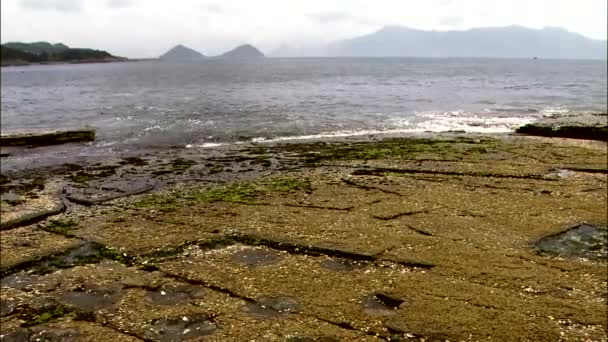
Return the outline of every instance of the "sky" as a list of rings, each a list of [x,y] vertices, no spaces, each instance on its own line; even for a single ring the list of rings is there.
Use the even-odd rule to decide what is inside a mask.
[[[183,44],[207,55],[220,54],[240,44],[251,43],[267,54],[284,45],[294,48],[307,48],[322,45],[335,40],[350,38],[373,32],[388,24],[428,30],[459,30],[477,27],[519,25],[534,28],[559,27],[596,39],[607,39],[607,0],[330,0],[134,0],[0,0],[1,16],[1,41],[37,41],[62,42],[72,47],[85,47],[106,50],[115,55],[133,58],[142,57],[156,57],[177,44]]]

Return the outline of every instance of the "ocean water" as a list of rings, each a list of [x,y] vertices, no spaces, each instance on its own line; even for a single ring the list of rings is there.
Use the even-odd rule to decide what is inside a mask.
[[[605,112],[607,105],[607,73],[605,61],[473,59],[357,58],[304,58],[300,59],[268,59],[243,63],[215,60],[193,63],[142,62],[14,67],[1,68],[1,118],[3,134],[16,131],[88,126],[98,129],[97,142],[78,151],[82,154],[166,147],[201,147],[242,142],[258,142],[373,134],[459,131],[498,133],[511,131],[519,126],[547,116],[578,112]]]

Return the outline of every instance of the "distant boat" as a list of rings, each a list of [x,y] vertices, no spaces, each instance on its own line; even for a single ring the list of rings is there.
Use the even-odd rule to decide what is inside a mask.
[[[534,60],[538,60],[539,58],[535,56],[536,57],[533,57]]]

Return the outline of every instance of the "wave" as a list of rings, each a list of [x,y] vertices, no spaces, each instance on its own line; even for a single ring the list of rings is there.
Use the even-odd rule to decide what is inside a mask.
[[[365,136],[386,135],[395,135],[429,133],[476,133],[497,134],[514,132],[516,128],[533,122],[537,119],[529,116],[519,117],[489,117],[470,114],[460,111],[438,113],[434,112],[418,113],[413,117],[392,119],[387,122],[387,127],[383,129],[362,129],[330,131],[313,134],[266,137],[256,137],[246,141],[228,142],[223,143],[213,142],[208,142],[200,144],[188,144],[185,148],[209,148],[248,143],[261,144],[294,141],[319,140]]]

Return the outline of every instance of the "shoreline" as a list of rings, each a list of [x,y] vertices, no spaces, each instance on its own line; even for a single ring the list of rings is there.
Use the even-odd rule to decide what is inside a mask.
[[[79,60],[63,61],[41,62],[22,62],[12,61],[6,62],[0,65],[1,68],[10,67],[34,66],[49,65],[55,65],[78,64],[89,64],[108,63],[131,62],[139,62],[144,61],[155,60],[157,59],[131,59],[125,58],[123,59],[119,58],[114,59],[101,59]]]

